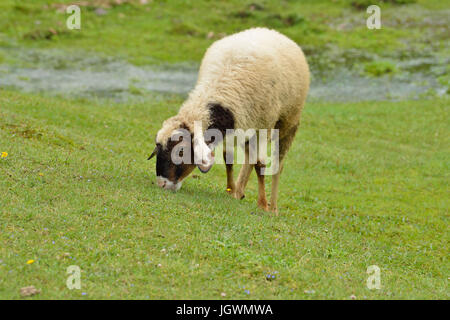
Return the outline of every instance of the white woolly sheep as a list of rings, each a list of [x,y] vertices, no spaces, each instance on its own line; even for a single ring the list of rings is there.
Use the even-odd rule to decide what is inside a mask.
[[[233,164],[226,164],[227,180],[227,191],[238,199],[244,198],[244,191],[253,167],[255,167],[259,186],[258,206],[263,209],[277,212],[277,197],[279,181],[284,158],[293,140],[299,124],[301,112],[309,90],[310,76],[307,62],[300,47],[290,39],[276,31],[263,28],[253,28],[224,38],[213,43],[204,56],[200,69],[197,84],[179,110],[178,114],[165,121],[156,138],[156,147],[150,158],[157,154],[156,168],[158,185],[166,189],[178,190],[183,179],[197,167],[193,162],[176,164],[171,159],[172,150],[179,143],[171,139],[172,135],[182,129],[189,131],[192,146],[192,157],[199,155],[203,160],[198,166],[202,172],[207,172],[214,162],[214,154],[205,141],[204,130],[214,128],[225,134],[227,129],[279,129],[279,156],[280,170],[272,176],[272,189],[270,206],[266,200],[263,171],[266,159],[258,159],[257,164],[251,164],[247,161],[242,166],[236,184],[233,178]],[[194,122],[200,122],[203,130],[194,131]],[[245,152],[248,161],[248,147]]]

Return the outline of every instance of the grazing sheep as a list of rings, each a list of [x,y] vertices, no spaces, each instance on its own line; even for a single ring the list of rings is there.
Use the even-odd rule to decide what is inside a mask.
[[[227,129],[279,129],[279,163],[280,169],[272,178],[272,189],[270,206],[267,202],[264,184],[264,169],[265,159],[258,159],[255,165],[248,161],[248,143],[245,148],[246,161],[242,166],[236,184],[233,178],[233,163],[226,164],[227,180],[227,191],[238,199],[244,198],[244,191],[253,167],[255,167],[259,187],[258,206],[265,210],[277,211],[277,196],[279,180],[284,158],[292,142],[298,127],[301,113],[309,88],[309,69],[302,50],[296,43],[276,31],[263,28],[253,28],[224,38],[214,43],[207,51],[202,61],[196,86],[182,106],[177,114],[164,122],[156,137],[156,147],[149,159],[157,155],[156,169],[158,185],[166,189],[178,190],[181,186],[181,181],[197,167],[203,172],[208,171],[214,162],[214,154],[205,141],[204,129],[217,129],[224,135]],[[203,160],[197,165],[190,161],[176,164],[171,161],[171,153],[178,144],[185,144],[188,152],[187,159],[197,157]],[[183,138],[181,142],[171,140],[172,135],[185,129],[188,133],[190,140]],[[203,130],[194,130],[194,122],[201,123]]]

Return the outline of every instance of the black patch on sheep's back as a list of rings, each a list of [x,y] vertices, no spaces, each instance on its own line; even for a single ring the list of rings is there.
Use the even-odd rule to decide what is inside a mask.
[[[225,108],[219,103],[210,103],[208,106],[210,113],[210,118],[211,124],[208,129],[218,129],[222,134],[225,138],[226,129],[235,129],[235,121],[233,113],[229,109]]]
[[[274,128],[276,129],[280,129],[282,124],[281,120],[278,120],[275,125]]]
[[[191,134],[192,137],[192,133],[189,128],[186,124],[186,123],[183,122],[180,127],[180,129],[183,129],[189,131]]]

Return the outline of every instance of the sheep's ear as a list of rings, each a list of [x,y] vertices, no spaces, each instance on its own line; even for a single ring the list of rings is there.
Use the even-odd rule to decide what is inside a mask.
[[[200,139],[194,142],[194,161],[197,165],[199,169],[202,173],[205,173],[209,171],[214,163],[214,155],[213,150],[210,149],[203,139]]]
[[[155,148],[152,153],[149,157],[148,160],[152,159],[157,153],[158,151],[158,146],[159,145],[155,146]]]

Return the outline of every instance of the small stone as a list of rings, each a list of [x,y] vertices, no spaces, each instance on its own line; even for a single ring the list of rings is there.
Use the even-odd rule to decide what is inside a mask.
[[[38,294],[42,291],[37,289],[33,286],[28,286],[20,289],[20,292],[21,296],[26,297]]]
[[[100,16],[105,15],[107,14],[107,10],[104,9],[100,7],[98,8],[94,11],[95,13],[96,14]]]

